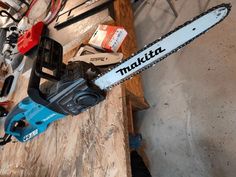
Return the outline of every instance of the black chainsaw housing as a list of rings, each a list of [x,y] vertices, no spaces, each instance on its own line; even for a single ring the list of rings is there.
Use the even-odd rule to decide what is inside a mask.
[[[90,81],[95,78],[100,72],[93,64],[80,61],[74,62],[69,62],[66,66],[62,61],[62,46],[57,42],[51,39],[46,37],[42,37],[40,43],[38,47],[37,53],[32,70],[28,87],[28,94],[31,99],[37,103],[42,105],[56,112],[67,115],[77,115],[80,113],[97,104],[101,101],[105,99],[105,92]],[[41,79],[47,80],[41,84],[42,81]]]

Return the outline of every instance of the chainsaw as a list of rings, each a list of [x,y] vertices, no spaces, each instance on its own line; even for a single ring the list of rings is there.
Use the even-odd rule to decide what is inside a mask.
[[[62,63],[62,47],[58,42],[46,37],[42,37],[38,49],[37,55],[34,61],[28,87],[28,96],[18,103],[8,115],[4,124],[5,133],[0,142],[3,145],[11,141],[12,136],[22,143],[32,139],[47,130],[47,128],[51,123],[68,115],[77,115],[104,100],[108,90],[150,67],[182,48],[220,22],[227,16],[231,8],[231,4],[222,4],[208,10],[202,14],[183,24],[154,42],[149,44],[139,51],[110,69],[104,73],[100,73],[98,69],[93,64],[80,61],[70,62],[67,64]]]

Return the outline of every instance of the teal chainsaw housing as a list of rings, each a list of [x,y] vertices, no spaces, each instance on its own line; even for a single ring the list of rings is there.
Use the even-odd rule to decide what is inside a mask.
[[[62,62],[62,47],[58,42],[46,37],[42,37],[38,49],[36,57],[33,64],[27,91],[29,96],[25,98],[15,106],[13,110],[7,116],[4,127],[6,135],[14,137],[21,142],[25,142],[44,132],[51,123],[68,115],[75,116],[100,102],[105,99],[105,92],[92,83],[92,81],[100,72],[93,64],[89,64],[81,61],[69,62],[67,65]],[[44,68],[51,71],[47,74],[43,69]],[[41,82],[42,77],[46,82]]]
[[[27,97],[17,104],[7,117],[5,123],[4,128],[5,126],[5,133],[14,136],[18,141],[23,142],[27,141],[38,135],[43,132],[46,131],[47,127],[53,122],[64,117],[66,115],[55,112],[48,108],[33,101],[31,98]]]

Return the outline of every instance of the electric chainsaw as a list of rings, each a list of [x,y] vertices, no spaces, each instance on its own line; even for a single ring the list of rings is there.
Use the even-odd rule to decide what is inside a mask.
[[[77,115],[104,100],[106,95],[106,91],[116,85],[121,83],[157,63],[178,50],[188,44],[196,38],[201,35],[220,22],[227,16],[231,8],[231,4],[222,4],[212,8],[200,15],[178,27],[161,38],[146,46],[135,54],[115,66],[104,73],[100,73],[98,69],[92,64],[81,61],[73,62],[69,62],[67,65],[62,62],[62,46],[57,42],[47,37],[43,37],[38,47],[38,51],[33,65],[28,87],[28,97],[19,102],[8,115],[5,122],[5,135],[1,140],[0,145],[3,145],[11,141],[12,135],[21,142],[25,142],[44,132],[51,123],[68,115]]]

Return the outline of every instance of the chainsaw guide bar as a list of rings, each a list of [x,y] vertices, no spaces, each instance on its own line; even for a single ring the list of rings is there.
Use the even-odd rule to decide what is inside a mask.
[[[214,7],[199,15],[168,33],[157,40],[149,44],[135,54],[118,64],[112,68],[108,71],[98,76],[93,82],[100,88],[105,90],[110,89],[115,86],[120,84],[152,66],[164,59],[170,55],[176,52],[188,44],[201,35],[205,33],[210,29],[222,21],[229,13],[231,9],[231,4],[221,4]]]

